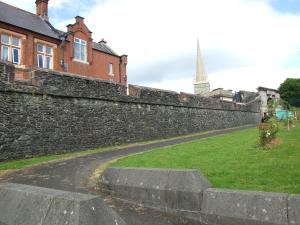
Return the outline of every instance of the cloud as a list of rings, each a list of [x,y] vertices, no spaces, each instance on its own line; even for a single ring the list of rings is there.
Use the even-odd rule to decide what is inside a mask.
[[[12,0],[1,0],[1,1],[14,6],[22,9],[27,11],[34,12],[35,12],[35,1],[31,0],[24,0],[20,1]]]
[[[64,6],[62,5],[68,5],[73,2],[76,4],[77,3],[76,0],[71,1],[69,0],[53,0],[55,1],[50,1],[49,3],[49,7],[54,8],[60,8]]]
[[[192,80],[195,73],[196,56],[195,52],[190,54],[182,55],[170,58],[162,59],[151,63],[134,66],[130,69],[130,74],[129,81],[133,83],[154,82],[161,82],[165,80],[180,79],[187,78]],[[241,57],[242,56],[231,54],[233,53],[222,50],[221,51],[213,50],[208,49],[205,53],[203,58],[205,58],[205,69],[208,74],[215,73],[220,71],[232,69],[252,65],[254,62]]]
[[[239,87],[252,90],[263,83],[273,87],[282,82],[283,76],[272,77],[272,72],[281,72],[288,76],[290,71],[283,71],[280,65],[290,56],[299,57],[300,33],[296,28],[300,26],[300,16],[283,14],[274,10],[267,1],[233,0],[222,1],[218,0],[190,0],[184,1],[175,0],[153,1],[133,0],[120,0],[118,1],[109,1],[99,6],[95,5],[85,17],[88,25],[93,31],[93,37],[97,40],[104,37],[115,50],[120,53],[127,53],[129,57],[128,74],[130,81],[154,85],[158,87],[163,86],[173,90],[177,89],[176,82],[184,76],[191,81],[195,68],[196,37],[200,38],[206,68],[211,81],[222,86],[224,83],[228,83],[228,88],[235,89]],[[269,82],[262,82],[264,75]],[[193,84],[190,82],[190,91]],[[252,77],[258,78],[253,81]]]
[[[296,14],[282,13],[272,7],[272,0],[188,0],[184,1],[178,0],[95,0],[91,1],[65,0],[49,1],[53,10],[65,10],[68,15],[61,21],[55,19],[55,25],[62,29],[69,23],[74,22],[73,18],[78,14],[86,18],[87,25],[93,32],[94,42],[104,38],[113,49],[120,54],[129,54],[128,75],[129,81],[147,85],[175,90],[184,88],[188,91],[192,91],[193,76],[195,72],[196,38],[199,37],[205,65],[212,87],[221,87],[235,89],[255,90],[257,86],[264,86],[276,87],[288,76],[299,76],[300,58],[300,29],[300,16]],[[34,1],[24,0],[17,4],[24,6],[32,5]],[[57,11],[57,18],[62,18],[61,11]],[[65,7],[70,4],[74,7]]]

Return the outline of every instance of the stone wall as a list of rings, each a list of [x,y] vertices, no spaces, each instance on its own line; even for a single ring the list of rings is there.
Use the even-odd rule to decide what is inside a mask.
[[[227,128],[249,124],[255,124],[260,121],[259,102],[253,102],[247,105],[241,105],[193,95],[160,90],[136,86],[129,86],[129,95],[126,95],[127,87],[114,83],[66,75],[61,73],[42,71],[37,71],[32,75],[32,79],[26,83],[13,82],[14,67],[0,62],[0,161],[46,154],[87,149],[103,146],[162,138],[208,130]]]

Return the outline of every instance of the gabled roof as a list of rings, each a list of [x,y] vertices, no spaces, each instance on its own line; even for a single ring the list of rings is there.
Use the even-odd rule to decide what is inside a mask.
[[[0,2],[0,21],[9,24],[22,28],[41,34],[50,37],[57,39],[59,39],[59,34],[54,31],[49,23],[38,16],[29,12],[23,10],[7,4],[1,1]]]
[[[102,41],[98,43],[94,42],[93,43],[93,49],[95,49],[109,54],[117,56],[119,55],[111,49],[111,48],[107,46],[105,42]]]

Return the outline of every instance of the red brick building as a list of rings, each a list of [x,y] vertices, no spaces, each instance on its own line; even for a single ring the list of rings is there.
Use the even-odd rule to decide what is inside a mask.
[[[36,14],[31,13],[4,3],[0,1],[0,27],[1,45],[0,52],[1,60],[13,63],[17,69],[16,79],[29,79],[32,71],[36,69],[54,70],[89,77],[113,81],[118,83],[127,84],[126,70],[127,60],[127,55],[118,55],[109,47],[104,40],[97,43],[93,41],[92,34],[84,22],[84,18],[77,16],[75,23],[67,26],[67,33],[56,29],[50,24],[48,17],[48,4],[49,0],[36,0]]]

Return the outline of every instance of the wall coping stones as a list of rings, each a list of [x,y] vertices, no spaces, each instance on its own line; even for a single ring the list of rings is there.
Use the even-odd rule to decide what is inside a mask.
[[[111,208],[109,208],[103,200],[96,196],[44,188],[12,183],[2,183],[0,186],[0,224],[13,225],[17,224],[28,225],[35,225],[39,224],[48,225],[59,225],[63,224],[82,225],[127,225]]]
[[[182,210],[197,211],[201,207],[202,197],[202,191],[211,186],[208,180],[196,170],[182,170],[160,169],[123,168],[108,168],[103,173],[99,180],[100,188],[112,194],[121,198],[133,200],[137,202],[151,207],[166,208],[173,210],[181,209]]]
[[[7,78],[13,76],[15,70],[14,66],[0,61],[0,91],[25,93],[29,94],[33,93],[43,95],[49,95],[65,97],[77,98],[98,99],[110,101],[127,102],[139,104],[166,105],[165,106],[183,107],[207,109],[217,110],[236,111],[258,113],[260,104],[257,100],[255,104],[250,104],[242,105],[231,102],[227,102],[212,98],[202,96],[171,91],[152,88],[134,85],[128,85],[129,96],[127,93],[127,87],[124,85],[102,80],[73,75],[56,71],[37,69],[33,72],[30,80],[25,82],[13,82],[14,78]],[[10,82],[10,88],[2,88],[2,83]],[[8,73],[5,71],[11,71]]]

